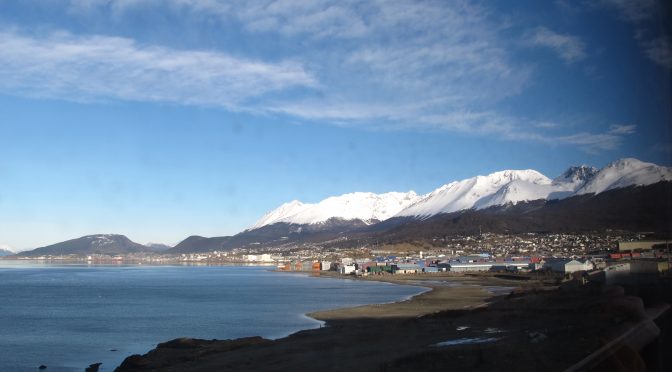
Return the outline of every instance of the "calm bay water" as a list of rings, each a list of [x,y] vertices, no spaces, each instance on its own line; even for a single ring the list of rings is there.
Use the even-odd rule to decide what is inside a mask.
[[[421,288],[382,283],[309,277],[305,275],[271,272],[262,267],[208,266],[105,266],[33,264],[21,262],[0,261],[0,371],[35,371],[40,364],[48,365],[48,371],[80,371],[91,363],[102,362],[101,371],[111,371],[128,355],[147,352],[158,343],[179,337],[212,338],[224,339],[258,335],[268,338],[280,338],[299,330],[319,327],[320,323],[303,315],[310,311],[396,301],[421,292]]]

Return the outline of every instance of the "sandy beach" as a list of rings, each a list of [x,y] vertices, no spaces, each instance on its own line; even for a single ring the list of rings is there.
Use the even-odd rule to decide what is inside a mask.
[[[497,293],[486,289],[492,287],[513,288],[521,283],[487,277],[470,277],[427,274],[396,276],[391,275],[366,277],[359,280],[380,281],[403,285],[412,285],[424,287],[427,291],[406,300],[392,303],[364,305],[356,307],[315,312],[306,315],[319,320],[326,321],[363,318],[379,318],[416,317],[435,313],[447,310],[460,310],[471,309],[485,305],[496,297]],[[337,273],[327,277],[338,277]]]

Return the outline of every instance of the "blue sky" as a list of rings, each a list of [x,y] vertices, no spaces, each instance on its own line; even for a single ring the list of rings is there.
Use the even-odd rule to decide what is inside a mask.
[[[122,233],[139,242],[177,243],[188,235],[218,236],[233,234],[253,224],[262,214],[293,198],[312,203],[331,195],[357,191],[430,191],[450,181],[504,169],[535,169],[553,178],[570,165],[588,164],[600,167],[625,156],[666,165],[672,165],[670,72],[672,67],[669,6],[655,0],[545,1],[371,1],[61,0],[7,0],[0,7],[0,244],[23,250],[93,233]]]

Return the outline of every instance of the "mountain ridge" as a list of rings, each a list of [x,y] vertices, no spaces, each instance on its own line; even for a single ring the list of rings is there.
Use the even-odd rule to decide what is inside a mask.
[[[286,203],[266,214],[251,227],[247,231],[280,222],[299,225],[322,223],[330,218],[357,219],[369,224],[395,217],[410,217],[424,219],[440,214],[450,213],[470,209],[482,209],[503,205],[535,200],[549,200],[562,199],[581,194],[596,194],[613,189],[653,184],[659,181],[672,181],[672,168],[661,166],[631,158],[624,158],[612,162],[600,169],[586,165],[572,166],[552,180],[538,171],[530,169],[520,170],[505,170],[447,183],[424,195],[418,195],[414,192],[377,194],[369,193],[352,193],[329,197],[315,204],[305,204],[297,200]],[[372,210],[367,210],[367,205],[359,204],[357,198],[350,198],[354,195],[366,195],[368,199],[385,198],[391,195],[404,196],[403,202],[399,202],[385,212],[400,209],[395,213],[377,213]],[[330,209],[335,201],[346,201],[341,205]],[[378,216],[374,219],[358,218],[358,216]],[[343,212],[348,209],[357,209],[356,213]],[[312,209],[321,208],[318,213],[310,213]]]

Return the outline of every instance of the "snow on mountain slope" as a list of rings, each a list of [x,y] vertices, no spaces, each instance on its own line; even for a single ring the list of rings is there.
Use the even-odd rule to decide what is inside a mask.
[[[497,199],[499,203],[514,202],[521,200],[529,200],[524,193],[529,192],[535,195],[539,194],[541,189],[534,186],[550,186],[551,180],[539,172],[527,169],[529,170],[507,170],[493,173],[486,176],[479,176],[447,184],[424,196],[417,202],[400,212],[396,216],[414,216],[422,218],[441,213],[448,213],[480,206],[479,202],[489,206],[488,202]],[[513,181],[518,181],[517,186],[508,193],[503,193],[496,199],[494,194]],[[506,200],[507,195],[514,197],[515,200]],[[530,186],[524,184],[536,185]]]
[[[266,214],[249,229],[250,230],[280,222],[300,224],[312,224],[324,222],[331,218],[340,218],[346,220],[353,220],[357,219],[367,222],[381,221],[391,217],[418,199],[416,192],[411,191],[406,193],[394,192],[379,194],[360,192],[351,193],[328,198],[314,204],[306,204],[296,200],[284,204],[278,208]]]
[[[271,211],[266,214],[253,225],[250,229],[255,229],[266,225],[270,225],[281,221],[299,213],[311,205],[304,204],[297,200],[293,200],[293,201],[283,204],[279,207]]]
[[[474,203],[473,208],[478,209],[484,209],[492,206],[503,205],[510,203],[515,204],[522,201],[526,201],[542,199],[548,199],[551,194],[565,191],[561,185],[549,184],[537,184],[532,182],[520,180],[513,180],[502,187],[494,193],[484,197]]]
[[[652,163],[643,162],[633,158],[625,158],[613,162],[597,172],[584,186],[577,190],[576,194],[599,193],[604,191],[636,185],[647,185],[656,183],[662,181],[672,181],[672,168],[660,166]]]
[[[522,201],[529,201],[543,199],[551,200],[556,199],[563,199],[574,195],[577,190],[583,186],[597,174],[598,170],[597,168],[582,165],[580,166],[573,166],[569,168],[549,184],[543,183],[537,183],[519,179],[514,180],[501,187],[499,190],[490,196],[483,198],[474,204],[474,209],[484,209],[492,206],[503,205],[510,203],[515,204]]]
[[[449,213],[471,208],[482,209],[498,205],[515,204],[521,201],[563,199],[577,194],[594,193],[636,185],[647,185],[662,181],[672,181],[672,169],[629,158],[613,162],[601,170],[586,165],[571,167],[552,181],[540,173],[532,170],[519,171],[515,170],[496,172],[487,176],[480,176],[448,184],[422,197],[420,201],[401,211],[397,216],[409,216],[424,218],[441,213]]]

